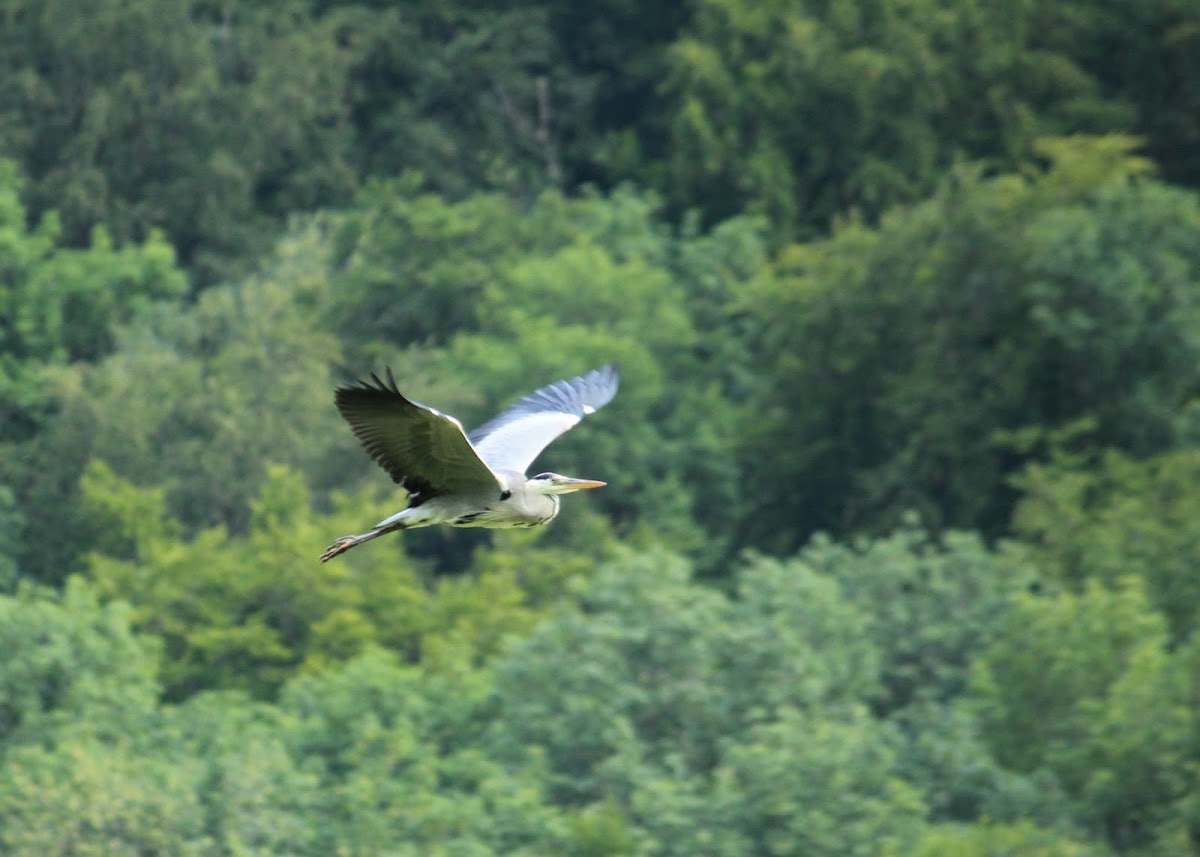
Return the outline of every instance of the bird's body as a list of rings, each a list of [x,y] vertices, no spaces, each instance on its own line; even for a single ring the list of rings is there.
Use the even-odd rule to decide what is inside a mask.
[[[512,471],[504,471],[497,474],[505,487],[498,493],[494,491],[444,496],[419,505],[409,507],[377,524],[376,528],[402,524],[404,528],[442,524],[458,527],[509,528],[532,527],[547,523],[557,515],[559,510],[559,499],[557,495],[539,493],[526,489],[527,479],[523,474]]]
[[[323,562],[359,544],[393,531],[440,524],[459,527],[512,528],[540,526],[558,515],[560,494],[604,486],[603,482],[543,473],[528,479],[523,472],[550,442],[612,399],[619,383],[615,366],[610,365],[572,379],[545,386],[519,401],[467,436],[458,420],[405,398],[397,388],[389,368],[386,383],[373,374],[372,381],[337,388],[336,405],[372,458],[409,492],[408,507],[378,523],[367,533],[339,538],[320,556]]]

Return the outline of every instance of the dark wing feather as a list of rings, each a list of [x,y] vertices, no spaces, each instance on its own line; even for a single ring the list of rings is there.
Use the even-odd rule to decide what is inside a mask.
[[[581,376],[548,385],[519,400],[494,418],[470,433],[469,437],[479,456],[492,470],[512,470],[523,473],[544,448],[587,415],[609,403],[615,395],[619,384],[618,368],[615,362]]]
[[[458,420],[404,397],[399,391],[389,366],[386,383],[373,373],[370,382],[364,381],[337,388],[335,395],[336,406],[372,459],[385,469],[394,481],[423,500],[439,495],[502,488],[496,476],[480,458],[468,440]]]

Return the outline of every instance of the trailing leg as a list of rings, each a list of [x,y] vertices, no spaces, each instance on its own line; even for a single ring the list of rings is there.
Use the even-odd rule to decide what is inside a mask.
[[[392,525],[385,527],[378,527],[368,532],[363,534],[340,537],[325,550],[320,557],[320,561],[324,562],[358,545],[394,531],[407,528],[401,525]]]

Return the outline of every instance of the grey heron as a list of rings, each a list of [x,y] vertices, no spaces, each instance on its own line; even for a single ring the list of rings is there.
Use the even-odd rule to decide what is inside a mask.
[[[605,486],[605,482],[545,472],[527,479],[525,470],[553,440],[611,401],[618,389],[618,368],[611,364],[577,377],[552,383],[522,398],[468,435],[458,419],[408,399],[398,389],[390,368],[386,368],[386,382],[373,373],[370,380],[336,388],[335,405],[367,452],[409,494],[407,508],[381,521],[366,533],[340,537],[320,557],[322,563],[360,544],[394,531],[441,524],[459,527],[511,528],[540,526],[558,515],[561,494]]]

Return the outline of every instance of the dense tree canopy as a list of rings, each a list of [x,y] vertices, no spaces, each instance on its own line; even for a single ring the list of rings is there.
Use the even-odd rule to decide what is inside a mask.
[[[1200,208],[1196,195],[1136,177],[1147,165],[1126,155],[1122,140],[1057,141],[1044,147],[1049,167],[1020,177],[955,173],[938,194],[919,206],[894,212],[875,230],[852,223],[825,240],[784,249],[771,279],[763,279],[744,301],[761,320],[760,358],[774,382],[763,389],[749,449],[773,448],[773,456],[753,459],[763,485],[758,514],[748,524],[754,542],[795,548],[812,528],[853,529],[894,522],[908,508],[935,524],[978,528],[992,536],[1007,528],[1013,496],[1009,477],[1030,455],[1044,454],[1056,434],[1087,423],[1089,445],[1146,455],[1196,441],[1192,407],[1200,382],[1200,318],[1195,294],[1200,275]]]
[[[560,3],[104,0],[0,0],[0,853],[22,857],[66,855],[731,857],[1004,855],[1171,857],[1200,854],[1200,11],[1198,0],[843,0]],[[323,566],[315,560],[325,543],[396,511],[405,497],[363,453],[330,402],[334,385],[390,365],[406,393],[477,425],[520,394],[615,359],[621,363],[621,394],[543,455],[547,468],[608,480],[608,489],[566,499],[552,526],[529,532],[420,531],[385,538]]]

